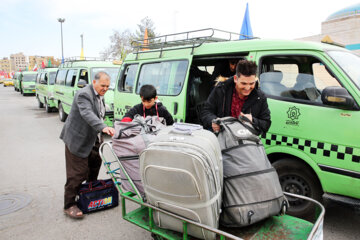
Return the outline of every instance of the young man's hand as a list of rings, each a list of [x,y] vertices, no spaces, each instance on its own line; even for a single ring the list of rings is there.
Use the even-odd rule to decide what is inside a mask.
[[[102,131],[102,132],[111,136],[113,136],[115,133],[115,129],[110,127],[105,127]]]
[[[240,115],[240,116],[244,116],[249,119],[252,124],[253,122],[253,118],[251,114],[245,114],[241,112]]]
[[[216,124],[217,123],[212,123],[212,128],[214,132],[214,133],[218,133],[220,130],[220,125]]]

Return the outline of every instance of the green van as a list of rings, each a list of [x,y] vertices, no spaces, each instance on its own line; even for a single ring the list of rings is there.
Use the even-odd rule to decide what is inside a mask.
[[[106,104],[105,123],[109,126],[113,126],[113,120],[114,114],[113,110],[114,106],[113,102],[115,82],[119,71],[120,65],[117,65],[109,61],[87,60],[68,60],[59,66],[56,77],[54,87],[54,99],[56,108],[58,108],[60,120],[64,122],[69,114],[75,93],[81,88],[88,84],[92,84],[92,81],[97,73],[101,71],[108,73],[111,78],[111,83],[109,89],[105,95],[105,106]]]
[[[20,72],[20,73],[17,78],[18,79],[17,86],[19,92],[24,96],[28,94],[33,95],[35,95],[36,90],[35,89],[36,78],[37,72],[33,71],[23,71],[25,72]]]
[[[52,112],[52,111],[56,106],[54,100],[53,92],[53,88],[57,71],[57,68],[45,68],[39,70],[37,75],[36,78],[36,96],[38,103],[39,108],[43,108],[45,105],[46,112]]]
[[[15,91],[19,91],[19,81],[20,83],[19,78],[21,72],[15,72],[14,76],[13,74],[14,89]]]
[[[231,40],[234,34],[211,29],[186,33],[187,38],[183,40],[175,34],[149,40],[155,43],[146,46],[147,50],[137,43],[138,49],[127,56],[121,68],[115,94],[115,120],[120,120],[131,107],[140,102],[139,89],[143,84],[153,84],[157,89],[159,98],[176,120],[182,122],[201,123],[200,116],[202,108],[213,86],[211,75],[217,62],[236,58],[251,60],[257,62],[260,88],[266,93],[273,123],[267,134],[262,137],[269,159],[278,172],[283,191],[304,195],[318,200],[328,199],[359,206],[360,202],[360,129],[360,57],[343,48],[322,43],[280,40],[263,40],[259,39],[243,40]],[[289,198],[290,204],[295,207],[291,214],[299,216],[308,215],[314,208],[300,200]],[[175,41],[164,41],[170,37],[174,37]]]

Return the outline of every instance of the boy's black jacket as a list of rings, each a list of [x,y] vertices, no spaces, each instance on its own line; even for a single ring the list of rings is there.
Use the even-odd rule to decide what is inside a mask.
[[[161,102],[159,102],[157,103],[157,108],[159,117],[163,117],[165,120],[167,125],[172,125],[174,122],[172,115],[169,113],[165,106],[163,106]],[[141,115],[139,116],[144,116],[144,112],[143,110],[144,108],[142,103],[140,103],[131,108],[124,116],[124,118],[127,117],[134,119],[134,116],[137,114]],[[148,116],[157,116],[157,114],[155,104],[150,109],[145,109],[145,117]]]

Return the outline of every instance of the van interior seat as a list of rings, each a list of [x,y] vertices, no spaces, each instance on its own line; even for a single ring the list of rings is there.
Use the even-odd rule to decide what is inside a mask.
[[[296,96],[304,96],[300,98],[313,101],[321,101],[320,98],[321,94],[319,90],[316,87],[313,75],[309,74],[307,74],[299,73],[296,79],[296,82],[294,86],[293,85],[293,90],[297,92],[298,93],[303,93],[301,94],[296,94]]]
[[[282,92],[288,91],[288,88],[284,85],[281,82],[283,78],[283,73],[280,71],[274,71],[270,72],[265,72],[260,75],[260,89],[265,93],[271,95],[277,96],[281,96]]]

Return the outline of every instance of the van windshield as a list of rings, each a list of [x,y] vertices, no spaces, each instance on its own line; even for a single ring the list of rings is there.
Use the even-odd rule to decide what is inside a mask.
[[[360,90],[360,57],[357,55],[350,52],[340,51],[329,51],[328,53],[334,60],[344,71],[351,79],[356,85]]]
[[[109,89],[114,89],[115,87],[117,76],[120,69],[119,67],[103,67],[99,68],[92,68],[91,71],[91,75],[93,79],[97,73],[100,72],[105,72],[109,75],[111,80],[110,84]]]
[[[23,75],[23,77],[22,81],[25,82],[35,82],[36,78],[36,74],[32,74],[28,75]]]

